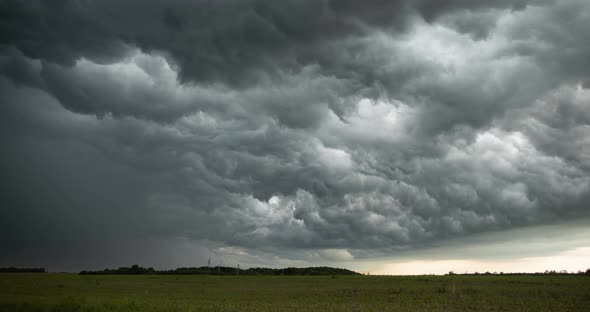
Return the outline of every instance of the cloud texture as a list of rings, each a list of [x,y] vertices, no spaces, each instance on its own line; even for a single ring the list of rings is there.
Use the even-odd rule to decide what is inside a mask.
[[[362,1],[209,1],[0,1],[0,139],[4,148],[0,158],[1,180],[0,239],[8,251],[74,240],[142,240],[179,239],[274,253],[288,259],[304,259],[297,251],[313,252],[318,258],[346,260],[434,244],[450,238],[570,220],[589,216],[590,180],[590,4],[583,0],[547,1]]]

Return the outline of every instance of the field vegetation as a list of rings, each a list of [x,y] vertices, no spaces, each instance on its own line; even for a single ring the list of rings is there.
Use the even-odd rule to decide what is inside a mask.
[[[56,273],[0,273],[0,311],[96,311],[318,311],[590,311],[590,276],[584,275],[549,274],[533,275],[505,275],[495,274],[428,276],[374,276],[352,275],[289,276],[285,275],[163,275],[147,274],[125,275],[87,275]]]

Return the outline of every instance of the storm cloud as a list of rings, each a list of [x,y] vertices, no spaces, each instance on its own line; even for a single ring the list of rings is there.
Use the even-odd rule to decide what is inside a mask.
[[[583,0],[547,1],[328,1],[200,0],[194,1],[0,1],[0,138],[1,142],[0,241],[8,253],[49,246],[80,246],[80,242],[157,241],[191,242],[256,264],[256,258],[240,250],[277,255],[286,262],[363,258],[433,245],[452,239],[589,217],[590,168],[590,4]]]

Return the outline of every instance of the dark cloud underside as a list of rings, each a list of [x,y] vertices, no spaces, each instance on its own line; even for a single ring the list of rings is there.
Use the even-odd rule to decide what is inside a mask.
[[[322,257],[365,257],[388,250],[413,249],[456,237],[588,217],[587,203],[590,198],[590,38],[590,5],[585,1],[327,1],[202,1],[0,1],[0,139],[4,148],[0,158],[1,180],[0,241],[10,249],[52,245],[60,241],[106,241],[115,239],[147,241],[183,240],[266,250],[291,258],[290,248],[327,251]]]

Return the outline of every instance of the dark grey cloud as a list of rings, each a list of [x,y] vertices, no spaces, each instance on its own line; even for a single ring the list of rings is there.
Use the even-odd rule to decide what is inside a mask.
[[[506,8],[521,9],[533,1],[446,1],[418,1],[402,0],[394,1],[372,0],[362,2],[344,0],[267,1],[257,0],[199,1],[172,1],[164,4],[159,1],[127,1],[123,3],[112,1],[16,1],[6,0],[1,3],[0,13],[3,17],[1,43],[17,46],[27,56],[70,65],[78,58],[84,56],[100,62],[111,62],[125,54],[125,44],[133,44],[147,51],[166,51],[180,66],[181,76],[187,79],[210,80],[222,80],[226,82],[245,83],[257,79],[260,71],[271,73],[285,67],[294,68],[316,62],[315,50],[326,43],[343,37],[360,35],[367,32],[367,26],[391,29],[406,29],[413,15],[418,14],[430,20],[446,12],[460,9],[479,10],[490,8]]]
[[[343,260],[423,247],[456,237],[589,217],[584,203],[590,198],[589,101],[589,42],[586,37],[590,7],[585,1],[367,1],[214,1],[126,3],[82,1],[42,2],[0,1],[0,131],[4,151],[0,157],[2,178],[0,235],[3,245],[27,258],[25,250],[68,241],[68,246],[119,239],[140,242],[145,254],[168,241],[201,244],[190,256],[219,252],[254,263],[273,253],[284,262]],[[305,251],[310,257],[296,256],[292,249]]]

